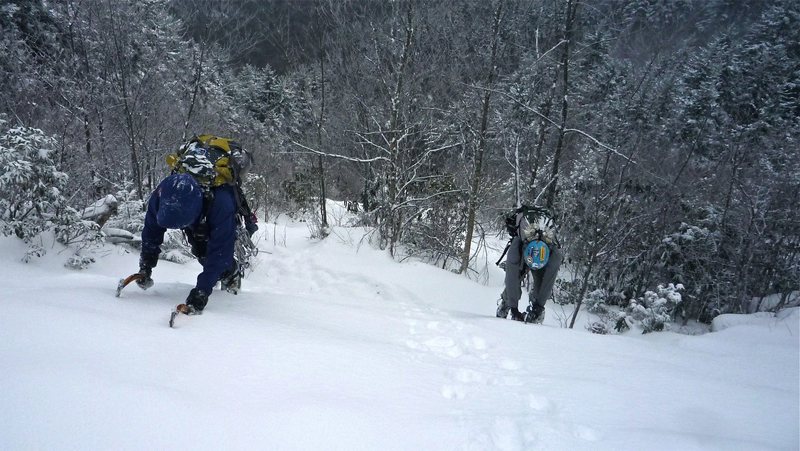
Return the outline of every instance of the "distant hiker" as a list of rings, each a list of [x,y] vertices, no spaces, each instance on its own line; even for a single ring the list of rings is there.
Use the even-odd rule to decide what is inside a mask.
[[[523,206],[506,215],[506,228],[512,238],[506,250],[507,254],[504,264],[505,274],[505,288],[501,295],[496,313],[497,317],[506,318],[510,315],[511,319],[532,323],[541,324],[544,319],[545,305],[551,294],[563,257],[556,234],[554,221],[551,213],[546,208]],[[518,306],[522,292],[521,285],[528,271],[532,273],[533,283],[528,294],[529,305],[524,313],[519,311]]]
[[[165,178],[154,191],[149,199],[142,237],[142,248],[140,256],[140,277],[137,283],[141,288],[146,289],[153,285],[152,270],[157,264],[166,229],[181,229],[191,246],[191,250],[203,267],[203,271],[198,275],[196,284],[187,297],[186,304],[189,309],[182,313],[195,314],[202,312],[215,285],[219,280],[223,289],[236,293],[241,285],[243,262],[237,262],[234,256],[239,223],[243,224],[248,236],[238,238],[247,240],[257,230],[256,219],[245,199],[241,186],[242,178],[252,164],[252,156],[235,141],[210,135],[195,136],[176,152],[167,156],[167,162],[172,169],[172,174]]]

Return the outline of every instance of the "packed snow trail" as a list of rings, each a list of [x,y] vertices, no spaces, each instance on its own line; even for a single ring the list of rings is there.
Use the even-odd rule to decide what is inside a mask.
[[[154,271],[155,287],[143,292],[133,284],[114,298],[118,279],[136,269],[138,256],[111,245],[97,263],[82,273],[66,269],[57,248],[28,264],[18,262],[25,246],[10,238],[0,239],[0,265],[6,278],[0,318],[0,449],[465,449],[469,450],[588,449],[796,449],[798,445],[798,317],[740,326],[701,336],[669,334],[602,336],[559,328],[552,308],[543,327],[494,318],[495,301],[500,290],[499,273],[487,287],[422,263],[398,263],[366,245],[359,247],[360,229],[337,228],[324,242],[308,240],[305,224],[266,225],[259,247],[265,249],[238,296],[215,290],[203,315],[180,318],[174,330],[167,327],[168,314],[190,291],[200,266],[161,261]]]

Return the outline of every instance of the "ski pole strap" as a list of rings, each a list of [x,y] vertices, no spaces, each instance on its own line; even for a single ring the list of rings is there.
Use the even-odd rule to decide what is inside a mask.
[[[503,259],[506,255],[509,249],[514,238],[512,237],[508,242],[503,252],[498,260],[495,264],[497,265],[495,266],[499,266]]]

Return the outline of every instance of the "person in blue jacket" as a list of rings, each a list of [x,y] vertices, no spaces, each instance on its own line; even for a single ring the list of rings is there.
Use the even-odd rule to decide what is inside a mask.
[[[145,290],[153,285],[152,270],[157,264],[166,229],[183,229],[192,247],[192,251],[204,268],[198,276],[195,287],[191,290],[186,300],[191,314],[200,314],[205,307],[215,284],[220,280],[236,272],[234,253],[237,226],[236,219],[237,208],[235,187],[230,185],[215,187],[205,193],[194,177],[188,174],[183,173],[169,175],[158,186],[151,195],[148,203],[142,235],[142,244],[140,258],[140,273],[142,277],[136,283]]]

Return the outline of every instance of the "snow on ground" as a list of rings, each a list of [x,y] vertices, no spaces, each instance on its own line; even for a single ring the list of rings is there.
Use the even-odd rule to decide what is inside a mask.
[[[396,263],[383,252],[359,244],[364,230],[335,226],[333,235],[321,242],[308,240],[308,227],[302,223],[279,223],[262,226],[258,264],[238,296],[215,291],[203,316],[178,318],[177,329],[167,327],[169,312],[192,288],[199,266],[161,261],[154,272],[155,286],[146,292],[131,284],[118,299],[113,296],[118,279],[137,269],[137,255],[111,244],[89,269],[75,272],[61,266],[69,255],[53,247],[45,257],[21,264],[24,246],[13,238],[0,238],[0,263],[5,280],[0,312],[0,449],[137,449],[546,450],[675,450],[796,449],[800,446],[798,309],[782,316],[748,321],[725,320],[721,331],[698,336],[667,334],[604,336],[560,328],[551,310],[543,327],[493,318],[501,273],[493,273],[488,287],[422,263]]]

